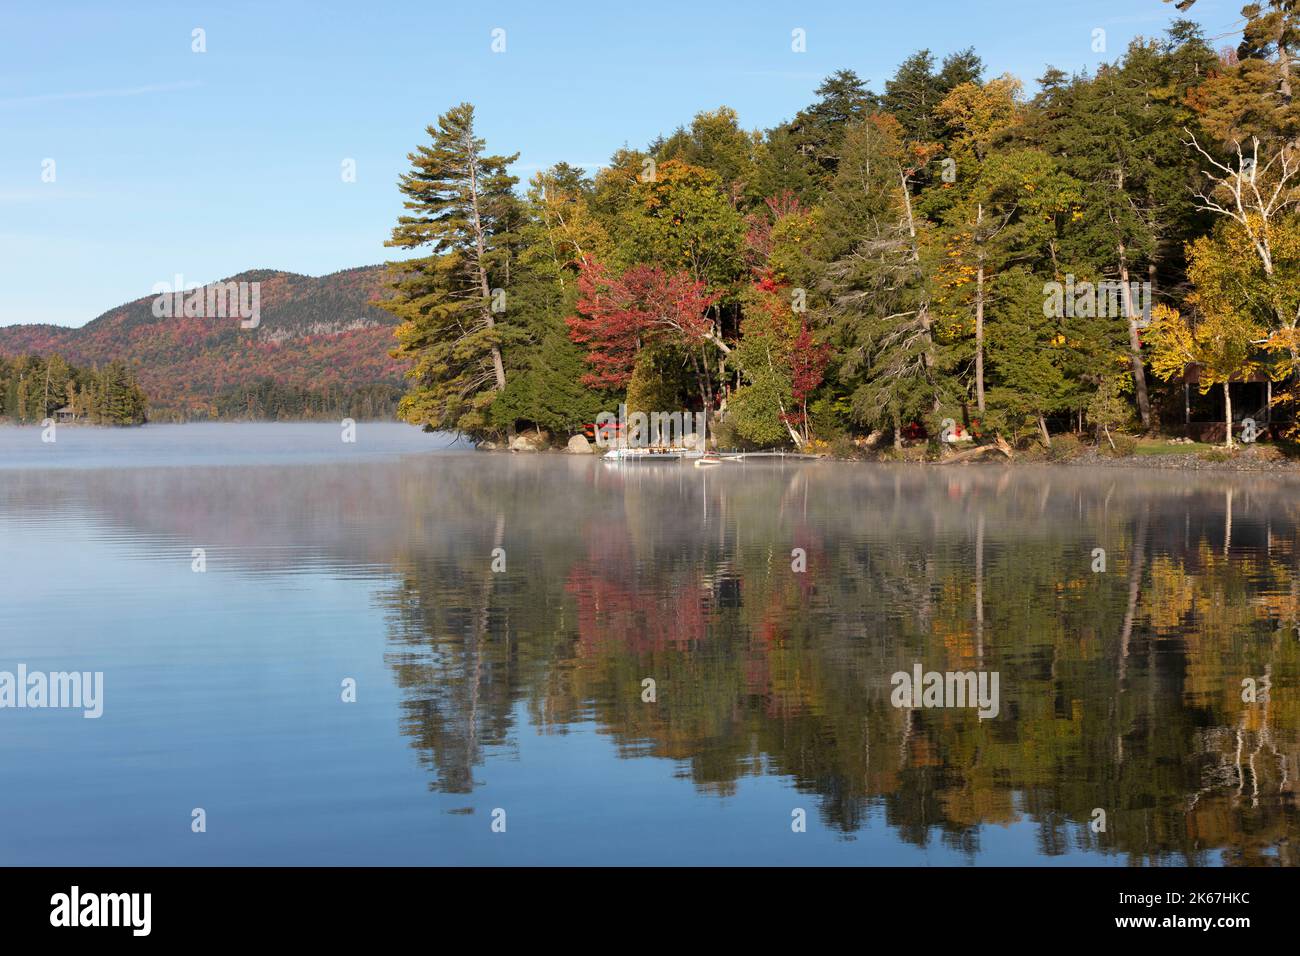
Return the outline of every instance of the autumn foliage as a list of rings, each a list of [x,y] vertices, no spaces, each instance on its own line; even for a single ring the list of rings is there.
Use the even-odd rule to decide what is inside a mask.
[[[587,349],[586,359],[593,370],[583,377],[584,384],[600,388],[623,388],[630,380],[638,352],[644,347],[659,344],[699,345],[708,339],[714,325],[706,311],[719,299],[716,293],[708,293],[705,284],[682,272],[670,273],[651,265],[638,264],[615,276],[603,263],[592,261],[579,266],[577,314],[566,320],[572,340]]]

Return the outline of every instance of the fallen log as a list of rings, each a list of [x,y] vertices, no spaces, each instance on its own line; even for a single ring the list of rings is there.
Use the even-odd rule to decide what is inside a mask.
[[[999,452],[1010,460],[1014,454],[1010,446],[1000,435],[995,443],[991,444],[978,446],[952,455],[942,460],[941,464],[958,463],[973,460],[994,452]]]

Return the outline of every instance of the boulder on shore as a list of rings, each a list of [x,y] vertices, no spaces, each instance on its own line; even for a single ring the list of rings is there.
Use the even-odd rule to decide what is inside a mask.
[[[566,453],[573,454],[591,454],[593,450],[593,445],[586,437],[580,434],[576,434],[569,438],[566,448]]]
[[[538,430],[533,432],[517,435],[510,443],[510,451],[517,451],[534,452],[543,450],[548,446],[549,436],[545,431]]]

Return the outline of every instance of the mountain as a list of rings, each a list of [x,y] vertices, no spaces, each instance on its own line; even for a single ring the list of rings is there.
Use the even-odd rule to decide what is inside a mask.
[[[357,417],[390,416],[402,389],[402,366],[388,355],[397,319],[374,304],[384,293],[384,266],[368,266],[316,277],[269,270],[246,271],[221,283],[258,283],[260,323],[256,328],[242,329],[238,313],[220,317],[155,316],[156,294],[143,297],[108,311],[78,329],[40,324],[0,327],[0,356],[58,353],[74,365],[93,366],[120,359],[135,367],[141,385],[149,398],[151,419],[319,417],[341,414]]]

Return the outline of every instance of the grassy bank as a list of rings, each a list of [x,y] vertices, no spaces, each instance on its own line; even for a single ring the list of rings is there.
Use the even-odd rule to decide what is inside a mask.
[[[1105,440],[1099,445],[1088,443],[1071,434],[1053,435],[1051,447],[1036,441],[1018,446],[966,445],[955,448],[935,442],[910,442],[899,449],[891,445],[871,447],[861,441],[841,440],[814,450],[829,458],[839,460],[892,462],[947,465],[1005,465],[1044,464],[1137,467],[1168,469],[1266,471],[1300,471],[1300,447],[1287,443],[1240,443],[1230,450],[1222,445],[1174,439],[1114,435],[1114,446]]]

